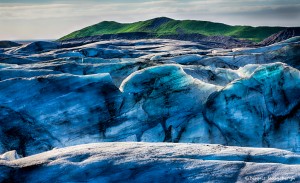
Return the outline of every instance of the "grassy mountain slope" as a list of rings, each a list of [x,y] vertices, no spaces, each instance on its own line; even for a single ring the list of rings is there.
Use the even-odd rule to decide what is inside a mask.
[[[129,33],[138,32],[143,32],[152,33],[158,36],[161,35],[191,34],[193,33],[201,34],[209,36],[214,35],[218,35],[231,36],[242,39],[246,39],[258,42],[273,34],[285,29],[285,27],[262,27],[240,26],[232,26],[220,23],[216,23],[207,21],[185,20],[174,20],[169,18],[163,17],[132,23],[120,23],[112,21],[104,21],[99,23],[82,29],[71,33],[59,39],[64,40],[75,38],[105,34]]]

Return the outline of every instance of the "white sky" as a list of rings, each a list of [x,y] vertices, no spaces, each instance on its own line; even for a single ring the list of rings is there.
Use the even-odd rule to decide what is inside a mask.
[[[202,20],[226,23],[231,25],[274,26],[300,26],[300,0],[112,0],[108,1],[98,0],[30,0],[0,0],[0,40],[48,39],[57,39],[71,32],[96,23],[106,20],[112,20],[120,22],[133,22],[158,17],[165,16],[176,19],[187,19]]]

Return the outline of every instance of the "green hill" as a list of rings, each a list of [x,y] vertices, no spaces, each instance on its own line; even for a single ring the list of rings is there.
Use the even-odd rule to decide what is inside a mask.
[[[141,32],[152,33],[157,36],[164,35],[191,34],[202,34],[208,36],[215,35],[232,36],[236,38],[242,39],[246,39],[251,40],[257,42],[261,41],[271,35],[285,29],[285,27],[262,27],[240,26],[232,26],[221,23],[216,23],[207,21],[187,20],[174,20],[169,18],[163,17],[132,23],[120,23],[112,21],[104,21],[99,23],[82,29],[71,33],[59,39],[60,40],[64,40],[76,38],[106,34],[128,33]]]

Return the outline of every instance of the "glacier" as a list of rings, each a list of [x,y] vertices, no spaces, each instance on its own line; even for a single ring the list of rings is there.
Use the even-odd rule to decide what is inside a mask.
[[[0,48],[0,155],[0,181],[41,182],[47,178],[59,181],[74,181],[81,178],[76,175],[81,170],[87,174],[85,178],[92,182],[122,181],[124,174],[131,175],[132,180],[138,182],[151,175],[157,174],[154,180],[171,175],[183,181],[208,181],[207,176],[211,169],[216,169],[220,174],[211,175],[217,182],[227,182],[219,175],[226,174],[224,168],[231,173],[227,181],[244,182],[248,176],[269,177],[268,171],[275,170],[274,177],[278,177],[281,171],[288,177],[299,170],[300,134],[300,37],[295,37],[284,41],[263,47],[223,49],[200,45],[194,42],[162,39],[116,40],[74,43],[52,42],[40,41],[8,48]],[[102,169],[109,164],[107,171],[118,170],[128,167],[115,175],[109,175],[99,171],[87,172],[96,167]],[[65,168],[68,175],[60,177],[56,176],[57,171]],[[158,170],[161,165],[166,169],[173,162],[171,173]],[[37,178],[37,174],[49,174],[49,176]],[[110,152],[105,155],[103,148]],[[299,180],[299,176],[294,176],[294,180]],[[140,175],[136,172],[145,169]],[[251,176],[249,170],[256,172]],[[132,155],[138,159],[129,159]],[[224,149],[216,152],[215,148]],[[200,171],[199,176],[193,171]],[[90,147],[96,151],[89,152]],[[262,171],[254,171],[260,167]],[[10,175],[16,170],[15,176]],[[166,154],[159,154],[160,150]]]
[[[24,158],[7,160],[0,160],[0,163],[4,166],[0,166],[0,182],[22,182],[26,183],[45,182],[49,182],[49,180],[56,182],[155,182],[225,182],[299,182],[300,178],[299,171],[300,155],[287,151],[269,148],[249,148],[233,146],[211,145],[213,144],[163,143],[127,142],[112,142],[110,143],[93,143],[68,147],[60,149],[56,149]]]

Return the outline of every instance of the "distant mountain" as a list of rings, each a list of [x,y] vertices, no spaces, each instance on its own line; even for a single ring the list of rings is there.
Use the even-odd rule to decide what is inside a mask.
[[[250,40],[255,42],[259,42],[272,35],[287,28],[285,27],[268,27],[264,26],[262,27],[240,26],[232,26],[221,23],[216,23],[207,21],[187,20],[176,20],[165,17],[160,17],[153,19],[131,23],[120,23],[112,21],[104,21],[99,23],[82,29],[71,33],[59,39],[60,41],[65,40],[90,36],[111,34],[130,33],[150,33],[154,37],[171,36],[181,35],[198,34],[206,36],[231,36],[235,38],[242,39]]]
[[[261,42],[258,44],[264,45],[268,45],[285,40],[291,38],[291,37],[300,36],[300,27],[297,27],[293,28],[288,28],[281,31],[272,35],[265,39]]]
[[[15,42],[9,41],[0,41],[0,48],[10,48],[11,47],[20,46],[21,44]]]

